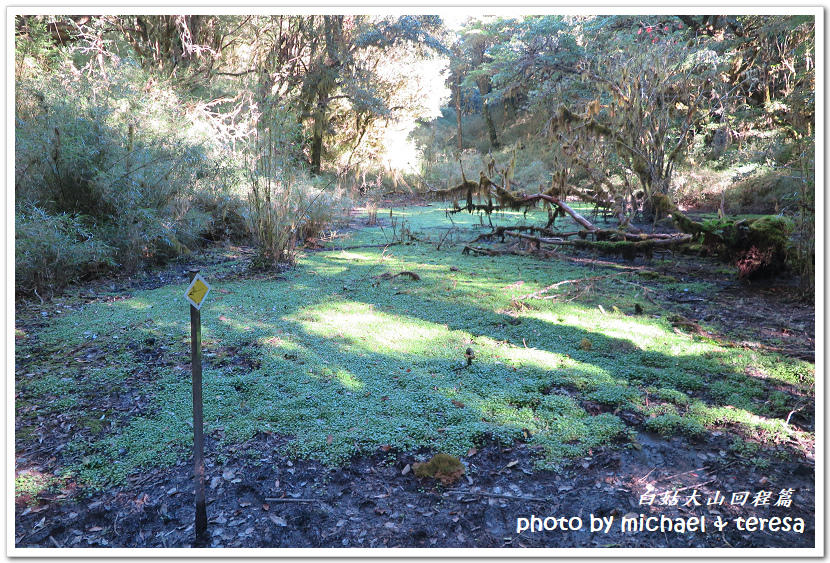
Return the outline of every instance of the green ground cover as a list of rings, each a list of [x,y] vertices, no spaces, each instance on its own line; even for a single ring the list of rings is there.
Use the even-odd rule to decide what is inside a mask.
[[[810,438],[787,424],[787,414],[797,407],[797,394],[774,390],[780,388],[812,395],[815,368],[808,363],[716,343],[675,331],[661,306],[642,300],[644,280],[621,269],[513,256],[487,257],[461,254],[460,249],[479,232],[488,231],[477,216],[458,214],[449,223],[441,205],[428,206],[378,211],[384,225],[364,228],[331,242],[331,246],[367,247],[304,253],[295,268],[282,276],[212,281],[221,265],[201,270],[214,288],[202,310],[206,433],[227,445],[243,441],[262,431],[290,435],[289,453],[337,465],[353,454],[371,453],[384,444],[407,451],[425,448],[461,456],[487,436],[502,440],[523,439],[539,450],[538,465],[548,467],[599,448],[636,446],[636,431],[618,415],[625,412],[642,415],[649,431],[697,436],[723,428],[762,446]],[[90,484],[117,482],[136,469],[188,459],[192,436],[188,307],[182,282],[62,314],[41,335],[40,344],[55,360],[17,381],[18,411],[31,403],[74,414],[90,429],[64,450],[73,473]],[[93,398],[118,391],[123,396],[146,398],[148,405],[129,417],[86,410]],[[519,299],[560,281],[618,274],[595,282],[591,291],[578,295],[564,285],[545,294],[557,299]],[[93,346],[107,351],[107,367],[89,367],[65,361],[67,351]],[[148,342],[164,346],[171,365],[138,366],[134,350]],[[499,216],[499,224],[526,222],[520,213]],[[674,283],[677,290],[703,291],[706,285]],[[473,347],[476,359],[467,368],[463,351]],[[420,280],[382,275],[415,272]],[[585,405],[603,405],[602,414],[589,414]],[[634,315],[634,303],[643,305],[644,315]],[[405,244],[369,247],[403,239]]]

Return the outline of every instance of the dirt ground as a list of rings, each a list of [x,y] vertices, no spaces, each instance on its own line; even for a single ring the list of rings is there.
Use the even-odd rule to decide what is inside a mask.
[[[810,463],[789,463],[760,472],[744,467],[739,458],[724,451],[728,440],[694,444],[678,437],[668,440],[641,432],[642,449],[609,450],[580,460],[558,472],[534,470],[534,452],[522,444],[490,444],[465,459],[467,473],[456,485],[446,486],[416,478],[410,470],[416,459],[412,453],[384,453],[356,459],[348,466],[328,469],[315,462],[288,459],[273,453],[285,437],[261,435],[237,448],[237,454],[222,465],[213,462],[215,441],[207,440],[208,547],[240,548],[393,547],[513,547],[728,548],[802,548],[815,546],[814,466]],[[109,547],[154,548],[193,547],[194,537],[193,464],[184,464],[135,476],[122,488],[91,495],[59,494],[33,507],[16,507],[15,547]],[[621,531],[621,518],[671,518],[664,531]],[[739,518],[782,518],[778,531],[762,530],[745,520],[738,530]],[[521,519],[535,516],[543,520],[530,531],[517,532]],[[775,506],[781,490],[793,490],[790,507]],[[771,491],[770,506],[752,506],[762,491]],[[661,504],[668,490],[680,490],[675,506]],[[745,505],[734,504],[732,494],[749,492]],[[706,518],[706,532],[691,518]],[[245,454],[253,449],[264,454],[254,460]],[[804,521],[803,532],[794,531],[798,517]],[[26,462],[48,465],[49,459],[30,459]],[[786,517],[793,519],[790,531],[783,531]],[[602,530],[590,531],[603,518]],[[715,522],[729,522],[720,532]],[[685,524],[691,531],[677,527],[680,518]],[[651,506],[643,495],[655,495]],[[659,528],[658,519],[646,527]]]
[[[412,469],[419,452],[378,451],[374,456],[357,458],[344,467],[326,468],[315,461],[282,458],[278,451],[289,437],[263,434],[219,452],[215,435],[206,437],[208,537],[206,548],[344,548],[535,547],[558,548],[811,548],[815,546],[815,466],[811,454],[795,462],[771,458],[771,466],[761,471],[729,448],[728,436],[715,432],[699,444],[684,438],[667,439],[645,432],[635,413],[616,413],[640,431],[638,446],[623,445],[596,452],[551,472],[534,468],[535,452],[524,444],[485,443],[463,458],[466,474],[452,486],[416,478]],[[193,461],[133,476],[121,487],[100,492],[62,488],[34,503],[26,497],[16,498],[14,540],[16,548],[71,548],[84,547],[175,548],[195,546]],[[815,349],[814,305],[790,299],[790,279],[751,284],[711,274],[696,261],[682,261],[671,274],[699,279],[704,275],[719,286],[714,296],[667,295],[677,306],[677,313],[709,327],[724,327],[724,336],[739,346],[774,349],[811,360]],[[56,426],[41,444],[17,444],[15,470],[53,471],[69,435]],[[125,291],[178,281],[182,268],[172,267],[137,278],[96,282]],[[17,302],[16,325],[36,330],[50,302]],[[812,431],[812,413],[795,414],[792,422]],[[622,517],[633,518],[643,529],[622,531]],[[600,413],[604,406],[585,402],[587,412]],[[88,292],[81,299],[98,299]]]

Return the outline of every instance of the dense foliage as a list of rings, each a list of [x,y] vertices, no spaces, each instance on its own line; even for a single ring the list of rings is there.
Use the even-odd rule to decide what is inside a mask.
[[[536,191],[588,201],[618,219],[622,227],[635,220],[651,222],[670,214],[677,204],[688,209],[720,212],[720,216],[759,213],[788,217],[797,223],[786,263],[800,274],[806,290],[813,288],[814,161],[815,77],[815,22],[813,16],[549,16],[471,18],[458,35],[449,82],[456,120],[447,116],[434,125],[449,138],[423,175],[437,189],[455,183],[449,172],[460,160],[467,171],[478,167],[526,195]]]
[[[431,33],[439,30],[441,20],[427,16],[323,16],[185,16],[17,17],[15,61],[16,93],[15,191],[18,223],[16,258],[17,289],[24,293],[51,293],[106,266],[131,271],[143,264],[187,253],[209,240],[251,236],[259,247],[264,265],[291,263],[295,246],[321,234],[346,206],[341,179],[347,172],[382,162],[386,132],[392,124],[430,117],[426,104],[435,94],[420,87],[424,62],[443,47]],[[323,172],[339,174],[336,182],[319,176]],[[55,234],[31,238],[44,231]]]

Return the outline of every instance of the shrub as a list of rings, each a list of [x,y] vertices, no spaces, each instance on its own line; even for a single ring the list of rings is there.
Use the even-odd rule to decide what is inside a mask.
[[[564,417],[577,418],[586,416],[585,412],[572,397],[568,396],[550,394],[543,396],[537,412],[548,418]]]
[[[643,366],[659,368],[669,367],[672,362],[671,358],[663,353],[651,350],[645,350],[639,353],[641,363]]]
[[[203,115],[183,111],[184,102],[169,85],[156,83],[152,89],[143,87],[152,78],[130,60],[114,57],[104,72],[79,72],[67,57],[62,73],[22,73],[16,87],[15,156],[15,192],[17,203],[33,204],[52,217],[83,218],[85,236],[69,236],[74,242],[96,240],[106,243],[113,261],[126,271],[187,252],[208,240],[230,233],[237,235],[244,223],[239,212],[241,201],[230,191],[238,177],[237,166],[230,163],[221,136],[215,134]],[[89,251],[90,256],[100,253],[100,247]],[[64,284],[56,277],[57,288]]]
[[[594,400],[600,403],[616,407],[620,407],[629,405],[641,395],[637,390],[627,386],[615,385],[605,385],[586,395],[586,399]]]
[[[682,392],[669,388],[651,388],[647,391],[654,394],[654,396],[661,400],[668,401],[677,405],[687,405],[691,402],[689,396]]]
[[[789,171],[777,171],[760,166],[754,171],[749,173],[745,178],[741,178],[728,189],[725,194],[726,209],[732,212],[764,214],[770,214],[777,213],[779,203],[785,195],[792,192],[796,183]]]
[[[52,215],[36,205],[22,205],[16,212],[15,263],[15,273],[16,291],[23,294],[51,294],[82,278],[91,276],[112,265],[114,249],[102,241],[95,239],[93,233],[84,223],[83,217],[66,214]]]
[[[203,191],[199,191],[194,194],[190,203],[193,210],[204,214],[205,218],[200,231],[196,231],[201,241],[239,240],[249,237],[250,233],[247,222],[245,201],[239,197],[230,193],[217,190],[217,193],[210,193]]]
[[[703,388],[705,383],[702,377],[696,373],[689,371],[668,369],[662,371],[658,377],[659,382],[666,386],[672,387],[682,391],[695,391]]]

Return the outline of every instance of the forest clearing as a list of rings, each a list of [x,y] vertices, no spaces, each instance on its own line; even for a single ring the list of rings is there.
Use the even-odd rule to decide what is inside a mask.
[[[450,548],[530,548],[532,555],[566,554],[575,549],[691,548],[690,556],[780,548],[806,556],[823,550],[816,451],[821,452],[821,353],[816,354],[816,295],[824,274],[815,268],[815,16],[482,16],[459,20],[434,16],[15,16],[15,210],[14,553],[31,548],[149,548],[297,549],[326,548],[425,548],[418,556]],[[188,271],[197,271],[211,286],[199,312],[207,530],[197,534],[195,428]]]

